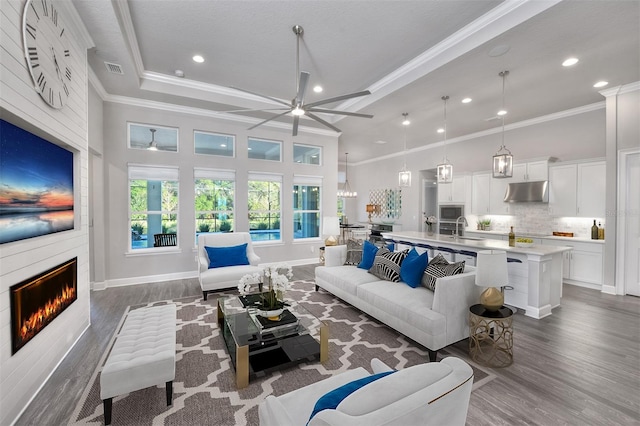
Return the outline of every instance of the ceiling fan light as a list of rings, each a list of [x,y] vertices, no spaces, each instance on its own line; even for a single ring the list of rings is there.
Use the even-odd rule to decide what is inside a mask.
[[[303,116],[305,113],[304,109],[303,109],[298,106],[297,106],[291,111],[292,115],[297,116]]]
[[[316,93],[321,93],[323,91],[323,87],[319,85],[315,85],[317,86],[314,86],[313,91]]]

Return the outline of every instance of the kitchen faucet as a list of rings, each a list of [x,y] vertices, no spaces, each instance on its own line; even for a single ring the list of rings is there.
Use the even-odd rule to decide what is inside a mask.
[[[458,230],[458,225],[461,218],[463,221],[465,226],[468,226],[468,223],[465,217],[463,216],[461,216],[456,219],[456,220],[455,238],[458,238],[459,235]]]

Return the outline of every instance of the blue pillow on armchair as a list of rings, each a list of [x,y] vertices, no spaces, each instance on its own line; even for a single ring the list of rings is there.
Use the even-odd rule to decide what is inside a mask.
[[[221,247],[214,247],[204,246],[209,259],[209,268],[216,268],[230,266],[245,265],[249,265],[250,263],[246,254],[247,247],[247,243],[235,246]]]

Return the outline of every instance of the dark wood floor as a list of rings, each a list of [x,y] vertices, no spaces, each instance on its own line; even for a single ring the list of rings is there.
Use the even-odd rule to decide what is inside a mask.
[[[640,298],[605,295],[597,291],[565,285],[561,307],[554,309],[553,315],[541,320],[531,319],[519,313],[514,317],[514,363],[508,368],[490,370],[498,377],[472,393],[467,425],[638,425],[640,417]],[[196,279],[106,289],[91,294],[91,326],[55,372],[16,424],[21,425],[66,425],[76,405],[127,306],[200,294],[200,288]],[[313,279],[314,265],[294,267],[294,279]]]

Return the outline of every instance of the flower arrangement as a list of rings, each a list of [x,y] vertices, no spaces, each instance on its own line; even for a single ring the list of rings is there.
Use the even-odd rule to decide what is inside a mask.
[[[434,225],[437,221],[437,218],[434,216],[433,215],[427,216],[426,213],[422,213],[425,217],[425,224],[427,225],[428,231],[429,232],[433,232],[432,229],[433,223]]]
[[[284,305],[283,301],[285,292],[289,289],[290,285],[289,280],[293,277],[291,265],[285,264],[277,264],[264,267],[262,275],[258,273],[244,275],[239,281],[238,289],[241,294],[245,294],[250,291],[250,286],[253,284],[263,283],[263,289],[267,289],[261,293],[261,306],[258,308],[265,311],[271,311],[281,309]]]

